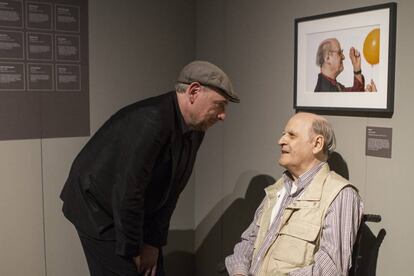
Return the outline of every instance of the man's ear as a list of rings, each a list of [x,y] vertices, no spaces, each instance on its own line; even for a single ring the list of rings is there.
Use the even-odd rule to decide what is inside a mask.
[[[325,55],[327,56],[324,57],[324,63],[329,63],[331,59],[331,55],[329,53]]]
[[[193,104],[199,95],[200,92],[202,88],[201,84],[197,82],[192,82],[188,87],[188,93],[189,99],[191,104]]]
[[[313,144],[313,154],[316,155],[322,152],[323,152],[324,142],[324,137],[321,135],[317,135],[314,137]]]

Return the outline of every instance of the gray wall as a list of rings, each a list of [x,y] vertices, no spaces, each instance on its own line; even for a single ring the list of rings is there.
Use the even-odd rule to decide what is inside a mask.
[[[156,0],[140,1],[130,0],[89,0],[89,40],[91,132],[94,133],[109,116],[123,106],[143,98],[172,90],[180,68],[193,59],[195,54],[195,32],[194,15],[195,3],[191,0],[166,1]],[[62,217],[61,210],[61,202],[58,197],[67,175],[72,161],[89,137],[8,141],[0,141],[0,218],[2,222],[0,233],[0,275],[21,276],[27,275],[70,276],[88,275],[86,265],[79,241],[71,224]],[[173,218],[172,227],[190,229],[194,226],[193,197],[190,187],[182,197],[177,215]]]
[[[197,57],[211,60],[223,66],[232,78],[242,100],[239,105],[230,106],[226,123],[208,133],[197,162],[195,196],[195,219],[196,225],[195,244],[197,252],[197,275],[214,275],[215,266],[210,270],[211,265],[223,258],[223,251],[227,249],[226,234],[245,214],[241,208],[239,212],[233,210],[236,198],[244,198],[247,188],[258,174],[279,178],[282,171],[277,164],[279,150],[277,141],[286,121],[293,113],[294,19],[301,17],[383,3],[379,1],[302,0],[284,1],[261,0],[257,1],[238,0],[234,1],[212,0],[197,0]],[[414,73],[411,66],[414,62],[412,47],[414,40],[412,34],[414,2],[406,0],[398,1],[397,20],[395,107],[394,115],[391,119],[358,117],[327,116],[335,128],[338,141],[337,150],[347,163],[350,179],[359,189],[365,203],[365,212],[381,214],[384,221],[377,225],[371,224],[375,234],[382,226],[388,232],[381,247],[378,262],[378,275],[409,275],[411,270],[412,249],[414,245],[412,213],[414,202],[411,198],[414,190],[410,175],[414,150],[410,145],[414,132],[412,125],[414,94],[411,90]],[[393,128],[393,139],[392,160],[365,156],[365,126],[381,126]],[[208,246],[210,259],[206,261],[204,249],[207,241],[215,246]]]
[[[171,89],[179,68],[195,57],[209,60],[221,66],[230,74],[243,102],[229,107],[227,120],[209,131],[200,152],[191,182],[181,198],[172,222],[171,246],[166,250],[167,256],[181,250],[187,253],[197,252],[198,275],[208,275],[223,258],[223,254],[232,244],[226,233],[233,231],[234,222],[247,223],[257,204],[247,204],[243,198],[247,196],[253,203],[260,200],[262,187],[281,175],[282,169],[277,166],[278,152],[277,140],[286,120],[293,114],[293,33],[294,18],[381,3],[377,1],[301,0],[285,1],[263,0],[254,1],[240,0],[179,0],[173,1],[89,0],[91,132],[95,132],[110,115],[121,107],[137,100]],[[0,216],[2,223],[0,239],[0,275],[57,275],[61,276],[87,275],[86,264],[74,229],[60,214],[61,203],[58,197],[72,161],[89,137],[38,140],[0,141]],[[375,231],[382,227],[388,231],[379,255],[378,275],[408,275],[414,238],[410,210],[414,207],[410,196],[413,191],[409,176],[411,161],[414,150],[409,145],[414,132],[409,120],[414,116],[411,106],[414,96],[410,90],[413,73],[410,65],[414,63],[412,52],[413,38],[412,34],[414,3],[403,0],[398,2],[395,102],[395,113],[391,119],[329,116],[336,129],[339,152],[347,162],[351,181],[361,190],[367,212],[382,214],[383,220],[379,225],[372,225]],[[393,159],[384,159],[364,156],[365,129],[367,125],[393,127]]]

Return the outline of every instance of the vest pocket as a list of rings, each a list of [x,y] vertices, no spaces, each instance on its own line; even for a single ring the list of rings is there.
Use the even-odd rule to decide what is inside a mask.
[[[272,258],[280,261],[284,263],[299,267],[312,264],[316,241],[320,231],[320,226],[312,224],[308,222],[295,220],[297,221],[289,221],[280,231],[278,236],[274,244],[274,249],[272,253]]]

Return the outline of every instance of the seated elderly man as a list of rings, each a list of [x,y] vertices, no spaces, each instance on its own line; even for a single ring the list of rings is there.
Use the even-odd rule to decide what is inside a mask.
[[[363,207],[356,188],[348,181],[331,170],[327,163],[328,155],[335,149],[335,137],[332,127],[325,118],[311,113],[298,113],[289,120],[279,141],[280,149],[280,155],[279,164],[286,169],[282,177],[274,184],[265,189],[266,196],[256,211],[253,221],[248,228],[242,235],[241,240],[234,248],[234,253],[226,258],[226,268],[231,276],[240,275],[270,276],[341,275],[348,275],[348,271],[351,266],[351,260],[352,250],[361,219]]]

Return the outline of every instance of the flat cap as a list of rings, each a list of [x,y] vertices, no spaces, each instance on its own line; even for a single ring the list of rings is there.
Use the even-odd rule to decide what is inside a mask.
[[[229,78],[224,71],[217,66],[209,62],[205,61],[198,61],[198,60],[190,63],[185,66],[181,71],[178,77],[177,82],[187,84],[194,82],[198,82],[202,85],[211,87],[219,89],[223,94],[227,98],[232,102],[238,103],[240,100],[239,96],[234,92],[233,86]]]

